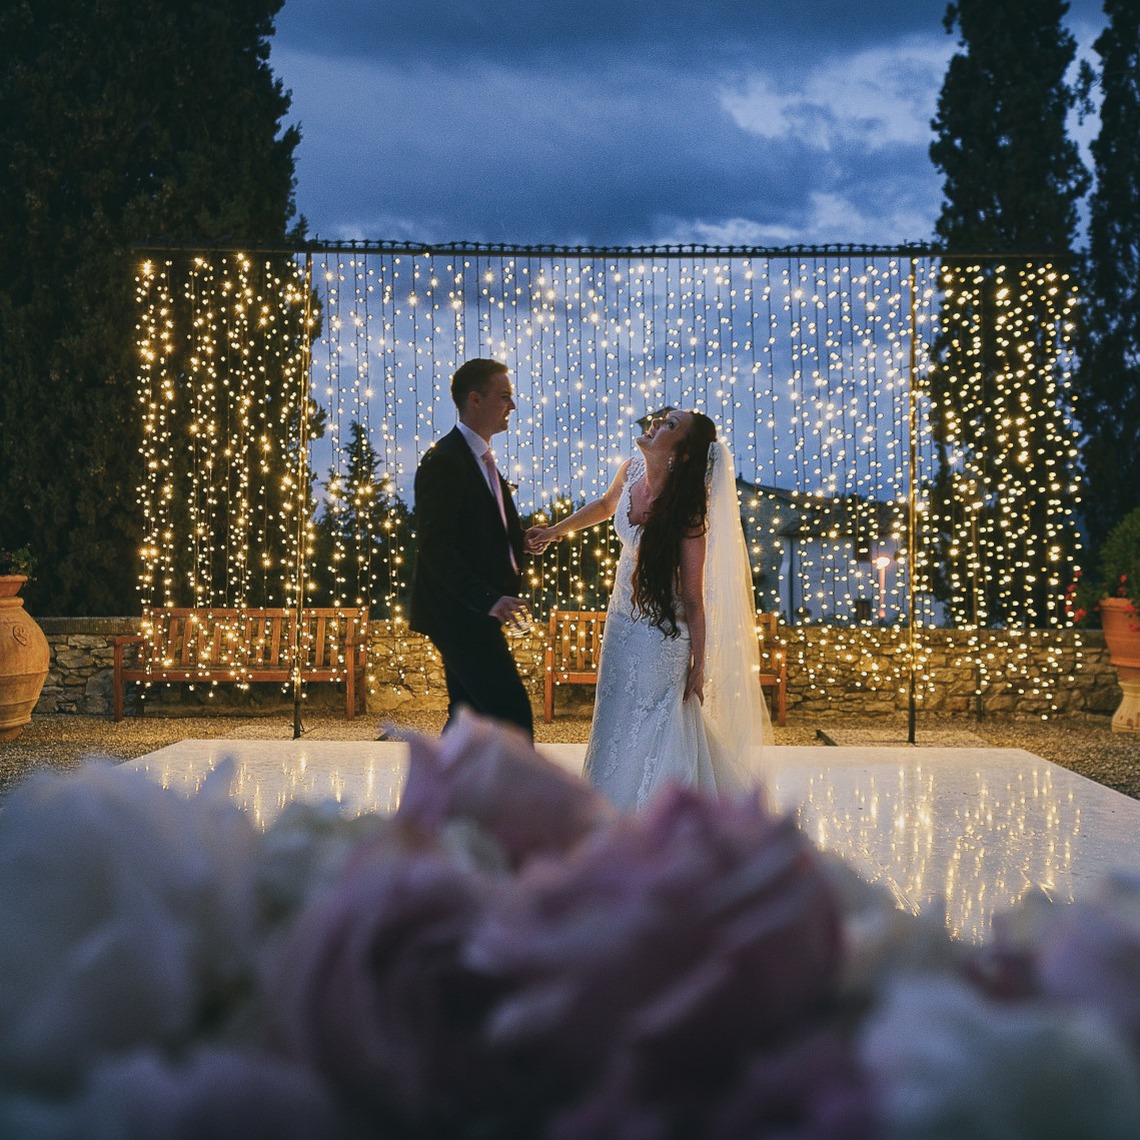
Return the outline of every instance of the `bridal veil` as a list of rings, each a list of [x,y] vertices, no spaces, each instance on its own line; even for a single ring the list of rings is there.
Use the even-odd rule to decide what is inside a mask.
[[[759,682],[760,663],[750,563],[741,522],[732,454],[722,441],[710,443],[707,479],[708,497],[704,591],[706,619],[705,683],[703,712],[707,727],[724,768],[725,784],[749,788],[763,778],[763,746],[773,741],[772,724]]]

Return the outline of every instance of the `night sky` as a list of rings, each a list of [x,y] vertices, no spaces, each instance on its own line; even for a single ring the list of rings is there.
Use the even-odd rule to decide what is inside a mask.
[[[943,0],[882,0],[876,3],[805,2],[796,7],[765,0],[501,0],[493,5],[481,0],[285,0],[273,42],[272,66],[293,96],[292,116],[304,133],[298,152],[298,205],[312,236],[437,242],[466,241],[613,245],[676,243],[775,245],[839,242],[889,243],[931,240],[940,199],[940,177],[927,158],[937,94],[956,39],[942,27]],[[1091,45],[1104,22],[1099,0],[1074,0],[1067,20],[1082,53],[1094,60]],[[1087,142],[1097,123],[1073,121],[1074,137]]]

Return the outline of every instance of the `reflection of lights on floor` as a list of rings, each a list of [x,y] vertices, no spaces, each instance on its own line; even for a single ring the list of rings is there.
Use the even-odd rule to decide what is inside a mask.
[[[973,941],[985,936],[993,916],[1036,888],[1063,902],[1116,866],[1140,865],[1133,838],[1140,827],[1140,803],[1023,751],[955,747],[903,748],[778,747],[770,750],[770,801],[775,810],[792,811],[814,843],[843,857],[867,879],[885,886],[902,908],[916,913],[944,903],[947,926],[956,935]],[[393,812],[398,805],[406,769],[407,746],[397,742],[202,740],[181,742],[129,763],[144,769],[165,786],[195,793],[224,756],[234,756],[230,796],[263,828],[292,800],[335,800],[347,813]],[[571,771],[580,771],[584,745],[539,745],[540,751]]]
[[[1080,884],[1121,863],[1134,862],[1129,837],[1140,822],[1140,804],[1020,750],[914,749],[826,749],[826,754],[806,749],[776,749],[782,754],[774,780],[777,803],[795,812],[803,828],[820,846],[839,853],[869,879],[887,886],[903,908],[916,912],[944,903],[947,925],[955,935],[972,940],[984,936],[994,915],[1037,887],[1060,901],[1071,899]]]

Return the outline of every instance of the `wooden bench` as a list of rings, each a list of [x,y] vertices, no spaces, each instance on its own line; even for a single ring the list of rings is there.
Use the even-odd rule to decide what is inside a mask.
[[[757,613],[757,628],[760,652],[760,667],[759,682],[762,690],[768,694],[773,720],[781,727],[786,725],[787,715],[787,655],[786,646],[778,632],[779,614],[775,612]]]
[[[606,617],[605,611],[570,611],[552,610],[545,651],[544,672],[544,719],[548,723],[552,722],[554,710],[554,693],[556,684],[596,684],[601,643]]]
[[[127,682],[251,683],[256,682],[287,682],[293,679],[293,649],[298,617],[296,610],[253,608],[161,608],[144,609],[141,635],[114,637],[114,721],[120,721],[124,714],[124,689]],[[300,674],[303,681],[344,681],[346,686],[346,714],[350,720],[365,706],[368,608],[313,608],[304,610],[300,642]],[[128,663],[127,648],[137,646],[134,663]]]
[[[544,663],[544,719],[548,724],[553,719],[555,686],[562,684],[596,684],[601,645],[606,616],[603,611],[570,611],[552,610],[550,616]],[[773,719],[782,727],[787,723],[787,684],[786,649],[778,634],[779,615],[775,613],[757,614],[757,632],[760,639],[761,668],[759,683],[771,702]]]

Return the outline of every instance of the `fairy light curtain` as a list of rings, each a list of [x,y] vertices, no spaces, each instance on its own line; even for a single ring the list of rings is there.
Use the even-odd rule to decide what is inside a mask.
[[[645,416],[665,407],[698,408],[711,416],[735,455],[759,609],[777,609],[826,647],[804,658],[804,684],[825,691],[837,679],[827,661],[867,659],[867,684],[902,686],[925,650],[904,640],[887,677],[870,650],[881,626],[986,625],[987,615],[962,612],[963,581],[994,574],[1015,594],[1025,567],[997,556],[1001,534],[1026,523],[1041,494],[1009,431],[1010,447],[979,476],[967,436],[933,437],[932,399],[985,415],[987,397],[967,375],[931,393],[931,345],[940,344],[947,298],[958,298],[953,336],[983,340],[984,307],[967,302],[977,270],[909,250],[813,249],[787,251],[506,249],[474,246],[416,249],[381,243],[312,246],[282,269],[282,258],[219,252],[157,256],[140,273],[140,391],[148,480],[141,493],[148,530],[140,586],[144,600],[217,604],[275,590],[285,598],[300,584],[309,602],[364,603],[401,630],[414,544],[410,513],[415,466],[426,447],[455,424],[449,376],[469,356],[493,356],[510,366],[520,408],[495,450],[524,516],[559,517],[603,491],[633,447]],[[532,608],[603,608],[617,552],[609,528],[602,526],[529,563]],[[1066,411],[1070,282],[1057,278],[1054,324],[1031,335],[1048,346],[1049,402],[1060,438],[1073,433]],[[937,538],[947,512],[969,518],[975,498],[1006,506],[983,542],[954,546]],[[1004,293],[1003,329],[1019,329],[1026,271],[989,268]],[[957,561],[954,582],[934,601],[931,554]],[[936,485],[939,448],[953,471],[949,496]],[[312,311],[313,342],[302,344],[306,294]],[[308,453],[303,480],[292,460],[298,446]],[[303,440],[288,435],[303,419],[313,425]]]
[[[209,656],[240,674],[243,666],[257,650],[241,611],[251,607],[296,607],[299,553],[311,545],[313,506],[308,475],[308,345],[311,338],[311,301],[292,257],[260,258],[237,254],[144,262],[137,274],[139,371],[138,393],[145,481],[140,491],[144,530],[139,588],[143,605],[188,606],[238,610],[232,623],[217,623],[218,639]]]
[[[1041,632],[1070,624],[1061,602],[1079,557],[1076,468],[1078,453],[1071,382],[1071,342],[1078,294],[1069,269],[1041,260],[991,258],[943,263],[940,274],[940,322],[932,341],[933,364],[926,385],[931,396],[932,432],[940,457],[933,470],[932,506],[925,537],[932,571],[939,577],[951,624],[971,631],[969,652],[976,668],[978,694],[1000,679],[1012,682],[1016,691],[1051,698],[1056,677],[1064,677],[1062,645]],[[1048,663],[1044,670],[1031,667],[1029,650],[1035,641]],[[1019,639],[996,639],[987,630],[1022,630]]]

